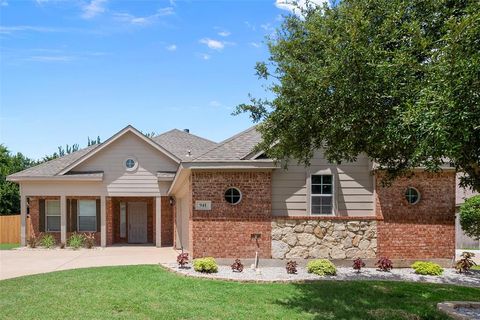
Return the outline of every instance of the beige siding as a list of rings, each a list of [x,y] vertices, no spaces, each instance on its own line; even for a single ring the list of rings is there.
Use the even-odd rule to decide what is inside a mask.
[[[175,236],[176,238],[176,245],[177,249],[181,249],[183,247],[184,250],[189,250],[189,216],[190,210],[191,196],[189,193],[189,188],[188,179],[186,179],[179,190],[176,196],[176,219],[177,231]]]
[[[306,168],[302,165],[290,163],[287,170],[278,169],[273,172],[272,179],[272,205],[273,215],[287,215],[298,216],[309,215],[309,192],[307,184],[310,175],[315,174],[332,174],[335,179],[335,199],[336,215],[349,216],[359,216],[374,215],[373,178],[370,173],[370,164],[367,157],[363,156],[359,157],[356,162],[343,164],[338,166],[330,164],[324,158],[321,152],[317,152],[311,162],[311,166]]]
[[[158,182],[157,175],[157,171],[176,171],[178,165],[171,159],[143,141],[138,137],[131,133],[127,133],[89,159],[75,167],[72,171],[104,171],[104,184],[108,195],[113,196],[159,196],[166,193],[170,184],[169,182]],[[127,172],[123,164],[127,158],[133,156],[138,162],[138,168],[133,172]]]
[[[21,182],[20,185],[23,193],[27,196],[58,196],[62,195],[71,196],[93,196],[107,195],[107,190],[105,186],[102,182],[71,181],[32,181],[28,182]]]

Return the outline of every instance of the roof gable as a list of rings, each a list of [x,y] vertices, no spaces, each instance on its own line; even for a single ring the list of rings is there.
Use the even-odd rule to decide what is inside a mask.
[[[178,129],[172,129],[151,139],[161,145],[183,161],[189,161],[211,149],[217,146],[218,144],[209,140]]]

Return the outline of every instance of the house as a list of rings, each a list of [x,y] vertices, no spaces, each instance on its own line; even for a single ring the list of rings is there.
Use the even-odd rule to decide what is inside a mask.
[[[330,163],[317,151],[309,167],[291,162],[287,169],[280,163],[252,150],[262,137],[254,126],[220,143],[216,143],[181,130],[172,130],[150,139],[130,125],[104,142],[8,176],[8,180],[20,184],[22,224],[21,244],[25,246],[25,218],[28,210],[34,233],[46,232],[54,235],[59,242],[65,243],[71,233],[95,231],[98,244],[104,246],[126,243],[151,243],[157,246],[174,246],[188,251],[193,257],[208,256],[231,258],[253,257],[256,251],[262,258],[323,258],[336,259],[371,258],[387,256],[393,259],[453,259],[455,251],[455,170],[448,167],[437,173],[428,173],[418,168],[413,176],[398,179],[388,187],[382,185],[382,172],[374,170],[372,162],[365,156],[359,156],[355,162],[336,165]]]

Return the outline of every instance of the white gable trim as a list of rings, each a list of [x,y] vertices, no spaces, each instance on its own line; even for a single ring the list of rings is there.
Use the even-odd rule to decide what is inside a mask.
[[[95,148],[56,174],[57,175],[64,175],[72,169],[81,163],[85,161],[115,141],[122,136],[127,133],[132,133],[151,146],[157,150],[161,152],[170,158],[177,163],[180,163],[181,160],[154,141],[144,135],[139,131],[129,124],[128,126],[123,129],[108,139],[106,141],[96,148]]]

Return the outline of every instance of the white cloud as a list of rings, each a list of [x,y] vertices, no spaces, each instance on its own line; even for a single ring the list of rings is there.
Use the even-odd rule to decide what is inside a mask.
[[[82,8],[83,12],[81,16],[85,19],[89,19],[93,18],[98,15],[103,13],[106,9],[105,6],[107,1],[105,0],[93,0],[88,3],[89,4],[83,6]]]
[[[61,32],[66,30],[47,27],[31,26],[25,25],[21,25],[19,26],[0,26],[0,34],[10,34],[16,32],[28,31],[37,32]]]
[[[280,9],[289,11],[294,13],[297,14],[299,13],[299,7],[304,9],[308,6],[322,6],[324,3],[329,4],[329,0],[276,0],[275,2],[275,6]]]
[[[208,38],[204,38],[200,40],[200,43],[207,45],[210,49],[218,50],[222,50],[225,46],[225,44],[224,42]]]
[[[168,7],[160,9],[159,9],[156,13],[148,16],[139,17],[128,13],[116,13],[113,15],[116,20],[119,21],[134,25],[146,25],[151,24],[163,16],[166,16],[174,14],[174,11],[172,7]]]
[[[260,48],[261,46],[261,44],[256,42],[250,42],[249,44],[254,47],[256,48]]]
[[[38,62],[69,62],[76,59],[72,56],[65,56],[59,55],[55,56],[55,55],[50,56],[45,55],[41,56],[33,56],[29,58],[28,59],[28,60]]]
[[[167,49],[165,50],[171,51],[175,51],[177,50],[177,46],[174,44],[170,44],[172,45],[169,45],[165,47]]]
[[[264,24],[263,25],[262,23],[261,28],[268,32],[272,32],[276,29],[271,25],[273,24],[267,23]]]
[[[223,37],[228,37],[231,33],[228,31],[225,30],[218,32],[218,36],[219,35]]]
[[[211,57],[209,54],[201,53],[199,55],[201,59],[205,60],[209,60]]]
[[[0,6],[4,6],[2,7],[8,6],[8,4],[7,0],[0,0]]]
[[[244,23],[248,29],[250,29],[252,31],[256,31],[256,26],[248,21],[244,21]]]
[[[213,107],[221,107],[222,105],[221,103],[215,100],[213,100],[209,102],[209,105]]]

